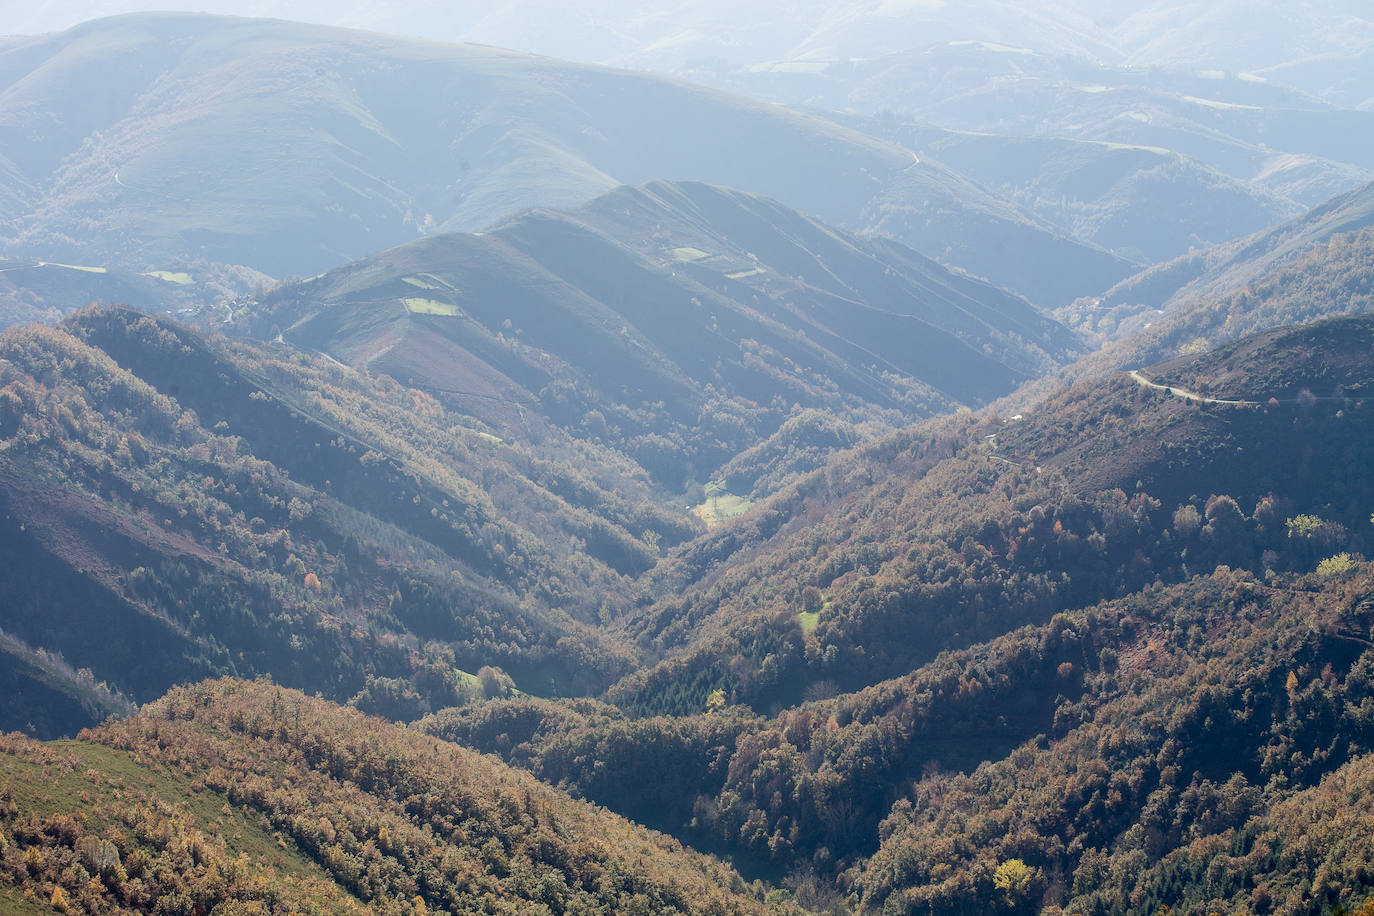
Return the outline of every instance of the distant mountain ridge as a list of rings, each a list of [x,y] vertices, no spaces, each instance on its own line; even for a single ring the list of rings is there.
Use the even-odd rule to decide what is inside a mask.
[[[1028,137],[983,131],[950,129],[880,117],[840,119],[874,135],[894,139],[920,152],[957,164],[963,173],[1001,196],[1011,199],[1061,230],[1146,264],[1171,259],[1200,246],[1223,242],[1258,231],[1302,212],[1304,207],[1288,197],[1239,180],[1186,155],[1158,147],[1110,141],[1049,136]],[[1322,203],[1329,195],[1319,186],[1303,190],[1318,196],[1308,204]]]
[[[336,3],[261,1],[251,6],[254,13],[382,31],[480,42],[584,61],[671,71],[709,63],[736,70],[778,61],[802,68],[816,61],[866,59],[947,41],[981,42],[1136,67],[1218,68],[1268,74],[1316,94],[1330,94],[1352,105],[1364,100],[1356,79],[1340,77],[1339,71],[1366,63],[1374,28],[1367,11],[1339,0],[1319,0],[1299,6],[1273,1],[1091,3],[1086,0],[977,0],[965,4],[798,0],[747,5],[708,0],[687,9],[675,5],[604,0],[570,7],[545,0],[506,0],[478,8],[434,3],[356,2]],[[49,4],[17,12],[11,28],[28,33],[65,28],[78,21],[130,10],[128,0],[88,0],[54,9]],[[209,0],[202,8],[221,13],[243,13],[245,5],[227,0]]]
[[[771,434],[795,408],[823,407],[855,421],[883,418],[889,424],[987,400],[1079,353],[1077,338],[1025,302],[987,284],[954,274],[896,242],[834,230],[765,198],[702,184],[654,182],[643,188],[619,188],[576,210],[528,212],[474,236],[437,236],[385,252],[274,293],[242,316],[244,327],[418,385],[509,425],[525,409],[625,450],[671,488],[706,478],[717,466]]]
[[[276,276],[307,275],[438,230],[472,230],[531,206],[574,206],[618,185],[662,178],[703,180],[767,194],[809,214],[857,230],[880,227],[940,258],[1053,306],[1107,286],[1131,272],[1132,263],[1071,239],[940,167],[925,166],[907,150],[814,116],[662,77],[564,62],[473,45],[451,45],[268,20],[144,14],[94,22],[0,50],[0,173],[15,176],[0,204],[6,250],[21,255],[148,270],[191,258],[246,265]]]
[[[1120,305],[1144,305],[1168,312],[1209,295],[1232,293],[1339,234],[1354,232],[1374,223],[1374,182],[1331,199],[1301,215],[1247,237],[1199,251],[1150,268],[1108,290],[1102,297],[1104,307]]]

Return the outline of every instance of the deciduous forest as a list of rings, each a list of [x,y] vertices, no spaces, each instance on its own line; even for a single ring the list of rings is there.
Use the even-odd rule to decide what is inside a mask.
[[[350,914],[1284,916],[1374,914],[1374,205],[1374,20],[1347,4],[1022,2],[667,5],[499,3],[485,13],[346,0],[287,23],[223,0],[210,12],[145,12],[122,0],[70,20],[40,3],[0,43],[0,913],[183,916]]]

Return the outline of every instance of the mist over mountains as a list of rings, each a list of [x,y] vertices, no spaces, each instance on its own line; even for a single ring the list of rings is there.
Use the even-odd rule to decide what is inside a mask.
[[[723,3],[627,4],[611,0],[572,7],[522,0],[487,5],[435,3],[287,4],[259,1],[200,4],[197,8],[212,13],[286,18],[450,41],[470,41],[528,50],[555,57],[646,69],[673,70],[715,57],[732,70],[769,62],[871,58],[952,41],[982,40],[1053,55],[1081,57],[1113,65],[1210,69],[1282,75],[1281,82],[1353,107],[1369,98],[1358,94],[1359,66],[1374,34],[1367,9],[1339,0],[1292,5],[1275,2],[1106,4],[1069,0],[1035,4],[1006,0],[953,4],[937,0],[859,0],[838,4],[796,2],[740,5]],[[47,1],[31,5],[10,21],[8,31],[23,34],[60,30],[90,19],[140,9],[119,0],[75,4]]]
[[[1374,460],[1374,135],[1366,89],[1372,21],[1355,3],[799,2],[760,4],[235,4],[210,13],[151,13],[110,3],[35,3],[6,21],[0,44],[0,836],[0,912],[290,915],[294,913],[969,914],[1374,913],[1374,487],[1363,470]]]
[[[85,251],[105,265],[157,270],[187,259],[240,264],[278,276],[310,274],[424,234],[477,228],[527,207],[576,205],[617,185],[661,178],[704,180],[766,195],[853,230],[878,227],[949,262],[1048,304],[1090,292],[1132,273],[1132,262],[1071,238],[907,149],[811,116],[663,78],[576,65],[488,48],[436,44],[274,22],[228,21],[186,15],[108,20],[3,52],[8,77],[6,167],[22,178],[6,222],[7,249],[66,261]],[[1064,264],[1065,270],[1043,270],[1045,261]]]
[[[1237,69],[1139,69],[1100,57],[1066,57],[1063,49],[922,40],[921,48],[788,68],[685,73],[739,93],[807,107],[816,114],[801,115],[623,70],[597,70],[470,46],[447,46],[277,23],[182,18],[111,20],[61,37],[15,39],[6,55],[10,139],[0,165],[9,176],[9,251],[67,260],[93,206],[122,217],[98,227],[100,265],[158,269],[187,258],[242,264],[275,275],[306,275],[431,231],[475,229],[528,206],[571,206],[617,185],[663,178],[700,180],[760,193],[846,228],[881,232],[1052,308],[1099,291],[1146,264],[1258,230],[1372,179],[1369,116]],[[726,126],[733,141],[727,151],[702,142]],[[135,70],[118,64],[130,52],[140,54]],[[892,15],[956,15],[909,9]]]

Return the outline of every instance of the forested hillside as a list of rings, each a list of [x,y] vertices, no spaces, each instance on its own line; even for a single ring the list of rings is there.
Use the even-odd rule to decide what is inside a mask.
[[[393,717],[415,715],[474,691],[479,668],[501,669],[540,694],[597,691],[632,667],[632,657],[593,630],[605,610],[629,599],[631,578],[654,564],[658,550],[692,536],[694,520],[659,507],[640,471],[610,453],[550,435],[537,452],[501,441],[478,421],[450,413],[422,392],[270,347],[216,340],[128,310],[95,308],[59,329],[29,327],[0,334],[0,416],[6,601],[31,612],[6,616],[6,678],[40,682],[72,694],[94,715],[153,699],[174,683],[218,673],[266,674]],[[15,692],[4,705],[6,725],[60,733],[84,721]]]
[[[1146,387],[1129,378],[1070,388],[1033,419],[952,422],[848,456],[842,476],[816,474],[659,566],[672,595],[626,626],[644,644],[681,655],[632,675],[605,694],[614,706],[507,700],[436,714],[422,728],[494,752],[556,783],[761,869],[786,868],[800,897],[822,906],[845,902],[867,912],[983,913],[989,900],[1012,911],[1151,912],[1163,905],[1201,912],[1220,907],[1295,913],[1328,910],[1370,884],[1361,846],[1346,842],[1369,799],[1361,778],[1369,751],[1371,581],[1363,561],[1374,494],[1356,473],[1372,456],[1361,391],[1371,378],[1368,318],[1352,318],[1266,335],[1217,354],[1145,370],[1168,384],[1190,384],[1244,404],[1211,404]],[[1340,397],[1301,395],[1323,378],[1343,384]],[[661,778],[647,785],[628,778],[643,758]],[[1346,812],[1330,829],[1317,823],[1334,804]]]
[[[1327,912],[1368,892],[1369,812],[1371,582],[1367,568],[1329,566],[1313,575],[1274,582],[1224,568],[1173,587],[1160,586],[942,655],[910,675],[758,720],[729,707],[691,717],[628,719],[593,709],[544,706],[535,701],[504,701],[426,719],[425,730],[504,755],[536,774],[706,845],[720,844],[760,868],[785,868],[800,900],[870,912],[927,913],[1029,912],[1154,912],[1162,905],[1185,911]],[[660,777],[648,785],[632,778],[645,758]]]
[[[97,742],[137,751],[172,718],[267,739],[235,778],[208,768],[201,784],[236,799],[255,767],[301,764],[334,739],[290,731],[277,687],[222,686],[155,697],[203,676],[264,674],[389,719],[425,718],[420,729],[498,755],[538,777],[697,847],[729,855],[749,876],[784,882],[799,906],[871,912],[979,913],[989,899],[1012,911],[1238,906],[1292,914],[1330,907],[1369,887],[1359,849],[1325,824],[1333,785],[1361,800],[1368,742],[1371,581],[1365,563],[1374,490],[1354,469],[1374,460],[1364,397],[1374,381],[1374,318],[1355,316],[1265,332],[1214,351],[1063,389],[1029,417],[953,415],[839,454],[708,533],[609,448],[546,431],[522,445],[417,390],[279,347],[208,337],[126,309],[93,308],[55,329],[13,329],[0,336],[6,599],[35,612],[8,618],[3,640],[10,726],[49,736],[148,703],[144,715],[100,732]],[[252,803],[316,864],[287,870],[285,896],[333,879],[364,901],[439,899],[411,869],[356,872],[277,803]],[[15,887],[148,896],[71,881],[79,838],[46,829]],[[161,736],[156,745],[178,779],[224,754],[194,740]],[[357,784],[376,795],[410,778],[393,766]],[[15,760],[76,753],[11,741]],[[319,701],[311,716],[359,723]],[[249,893],[229,875],[226,894]]]
[[[1188,381],[1204,389],[1211,374],[1226,379],[1225,396],[1253,402],[1243,407],[1199,404],[1144,386],[1124,375],[1068,388],[1024,419],[950,419],[867,447],[784,490],[732,526],[687,545],[650,573],[669,596],[623,623],[627,637],[663,653],[698,646],[652,670],[637,672],[611,692],[619,701],[650,712],[699,710],[716,687],[765,712],[773,703],[791,704],[819,681],[850,688],[904,672],[946,647],[965,645],[1066,606],[1082,606],[1162,579],[1176,581],[1221,562],[1262,571],[1266,549],[1281,551],[1275,565],[1301,568],[1284,528],[1284,518],[1310,513],[1331,521],[1345,538],[1364,539],[1373,494],[1363,476],[1345,471],[1368,460],[1371,440],[1359,392],[1371,369],[1365,342],[1370,318],[1359,317],[1298,329],[1265,348],[1260,363],[1242,375],[1205,355],[1192,358]],[[1232,523],[1248,517],[1247,539],[1219,547],[1199,526],[1184,538],[1173,527],[1174,512],[1205,514],[1209,505]],[[1349,388],[1349,399],[1327,397],[1337,382]],[[1311,403],[1295,395],[1305,389],[1324,393]],[[1339,364],[1348,370],[1339,381],[1331,375]]]
[[[637,914],[740,914],[788,911],[762,903],[766,888],[748,885],[729,868],[481,756],[272,685],[225,680],[174,691],[132,719],[83,734],[79,740],[46,745],[13,735],[0,740],[0,905],[8,913],[45,912],[499,914],[606,912]]]

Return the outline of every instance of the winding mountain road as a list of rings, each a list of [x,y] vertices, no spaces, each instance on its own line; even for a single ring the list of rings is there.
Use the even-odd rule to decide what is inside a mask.
[[[1246,400],[1211,398],[1174,386],[1170,386],[1153,382],[1142,375],[1139,370],[1128,370],[1126,374],[1140,385],[1146,387],[1164,391],[1173,396],[1191,400],[1201,403],[1235,406],[1259,406],[1259,402]]]

